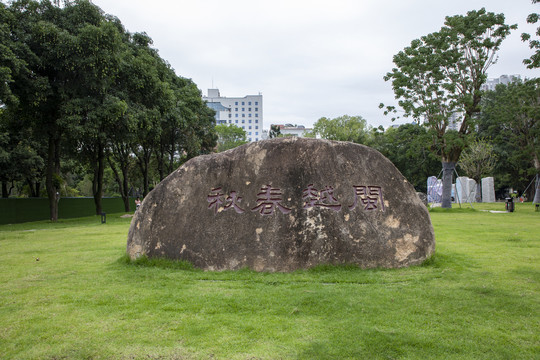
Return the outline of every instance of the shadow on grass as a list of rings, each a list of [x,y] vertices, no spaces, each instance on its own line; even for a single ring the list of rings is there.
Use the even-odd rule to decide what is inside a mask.
[[[392,272],[415,271],[432,269],[436,270],[447,269],[451,269],[458,272],[474,266],[471,262],[470,258],[462,254],[455,253],[451,254],[441,253],[437,252],[420,264],[402,268],[362,268],[355,264],[322,264],[306,269],[300,269],[287,273],[258,272],[247,267],[235,270],[215,271],[207,271],[194,267],[194,265],[188,261],[175,260],[164,258],[149,258],[146,256],[142,256],[135,260],[131,260],[129,255],[125,254],[118,259],[117,263],[124,266],[129,266],[141,268],[153,268],[184,271],[201,274],[201,273],[227,276],[252,277],[263,277],[274,274],[306,275],[310,276],[329,275],[341,275],[352,274],[373,276],[379,274],[391,274]]]
[[[123,265],[141,267],[168,269],[182,270],[189,271],[203,271],[195,268],[190,262],[186,261],[173,260],[164,258],[149,258],[146,256],[142,256],[135,260],[131,260],[128,254],[125,254],[117,260],[118,263]]]

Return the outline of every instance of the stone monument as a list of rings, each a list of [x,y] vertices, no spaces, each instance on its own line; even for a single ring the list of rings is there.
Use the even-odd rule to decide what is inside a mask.
[[[161,182],[145,199],[132,220],[127,243],[127,251],[132,260],[142,256],[187,260],[197,267],[208,270],[238,269],[246,267],[259,271],[289,271],[324,264],[356,264],[362,268],[385,267],[402,267],[421,263],[435,251],[435,240],[429,214],[411,185],[388,159],[374,149],[353,143],[291,137],[255,142],[221,153],[201,156],[191,159]]]
[[[427,188],[428,202],[433,203],[441,203],[442,201],[442,180],[438,179],[434,176],[430,176],[432,177],[428,177],[427,184]]]
[[[470,178],[468,179],[469,183],[468,188],[469,186],[469,191],[468,195],[467,202],[476,202],[477,184],[475,180]]]
[[[487,178],[482,178],[481,182],[482,192],[482,202],[487,203],[495,202],[496,201],[495,197],[494,184],[494,178],[492,177],[485,177]]]

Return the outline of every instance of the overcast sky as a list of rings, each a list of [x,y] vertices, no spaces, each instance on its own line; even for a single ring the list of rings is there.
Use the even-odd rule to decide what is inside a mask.
[[[390,83],[384,81],[383,76],[393,68],[392,57],[414,39],[439,30],[444,23],[445,16],[458,15],[485,7],[488,11],[505,14],[507,24],[518,24],[519,28],[502,43],[498,62],[487,71],[490,78],[506,74],[518,74],[524,77],[539,77],[540,70],[527,70],[521,61],[533,53],[519,38],[522,31],[533,33],[535,29],[526,23],[527,14],[540,11],[540,4],[532,5],[531,0],[455,0],[449,1],[427,0],[337,0],[331,1],[305,0],[152,0],[92,0],[107,13],[117,16],[129,32],[146,32],[152,39],[162,58],[169,62],[178,75],[192,79],[206,96],[208,88],[219,88],[221,95],[229,97],[263,94],[264,128],[269,128],[270,124],[292,123],[310,126],[321,117],[335,117],[343,115],[361,115],[372,126],[389,126],[392,122],[378,107],[379,103],[393,104],[394,96]]]

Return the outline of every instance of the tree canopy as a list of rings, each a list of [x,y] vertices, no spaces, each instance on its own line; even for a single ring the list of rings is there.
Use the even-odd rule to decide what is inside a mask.
[[[101,212],[104,179],[109,167],[115,175],[121,195],[127,199],[134,164],[138,167],[143,195],[148,193],[153,172],[160,180],[177,165],[188,158],[211,150],[215,147],[214,114],[203,102],[200,92],[192,81],[178,76],[152,45],[152,39],[144,33],[128,33],[117,18],[106,14],[88,0],[65,1],[62,5],[52,1],[16,0],[7,5],[0,3],[0,102],[4,106],[0,118],[0,166],[7,169],[14,159],[24,157],[28,168],[38,168],[31,177],[28,170],[2,172],[2,186],[7,194],[7,182],[25,181],[32,185],[42,180],[38,174],[44,174],[52,221],[57,219],[57,205],[65,175],[62,164],[74,159],[83,165],[91,176],[93,193],[97,213]],[[15,143],[18,133],[24,134],[24,138]]]
[[[218,143],[217,147],[218,153],[226,150],[231,149],[244,144],[247,143],[247,136],[245,130],[233,124],[220,124],[215,127],[218,138],[217,143]]]
[[[324,139],[343,141],[348,141],[363,144],[367,141],[369,128],[367,121],[360,116],[354,116],[345,115],[331,119],[324,117],[320,118],[314,125],[313,129],[313,133]]]

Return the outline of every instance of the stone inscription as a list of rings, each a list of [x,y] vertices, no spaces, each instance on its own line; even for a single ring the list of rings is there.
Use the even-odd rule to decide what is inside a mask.
[[[283,203],[282,190],[265,184],[257,193],[256,206],[249,210],[252,212],[257,212],[261,215],[266,216],[274,215],[278,211],[284,214],[289,214],[292,209]],[[327,185],[320,190],[314,187],[314,184],[309,184],[302,192],[303,209],[308,209],[316,207],[326,208],[339,213],[342,209],[342,205],[334,195],[334,187]],[[385,211],[383,195],[383,191],[381,186],[353,186],[353,203],[347,206],[348,210],[353,210],[358,207],[362,207],[365,211],[373,211],[378,209]],[[233,210],[240,215],[247,210],[240,204],[243,198],[239,196],[238,191],[232,191],[228,194],[225,194],[222,187],[214,187],[207,196],[208,208],[216,215],[222,207],[222,211]]]

